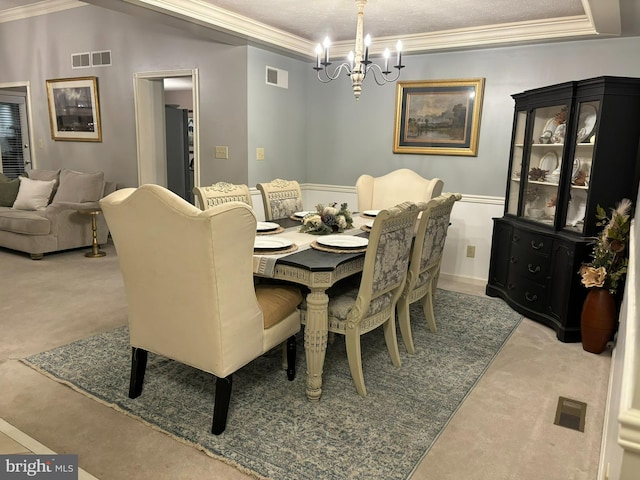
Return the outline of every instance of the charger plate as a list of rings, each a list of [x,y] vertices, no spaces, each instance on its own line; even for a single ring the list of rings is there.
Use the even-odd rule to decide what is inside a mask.
[[[366,246],[359,248],[347,248],[331,247],[323,245],[317,243],[317,241],[313,241],[308,245],[312,248],[316,250],[332,253],[346,254],[361,253],[366,252],[367,247]]]

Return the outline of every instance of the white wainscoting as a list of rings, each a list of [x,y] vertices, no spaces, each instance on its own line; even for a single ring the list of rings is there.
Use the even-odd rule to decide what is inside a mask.
[[[461,281],[485,284],[488,278],[489,264],[493,225],[492,217],[502,217],[504,209],[504,198],[462,194],[462,200],[456,203],[452,212],[451,223],[448,233],[441,269],[441,276]],[[301,184],[304,206],[305,210],[313,210],[318,203],[347,203],[352,211],[357,210],[357,198],[355,186],[344,186],[313,184]],[[264,211],[261,197],[258,189],[251,189],[254,208],[260,221],[264,219]],[[469,245],[475,246],[475,258],[466,258],[466,252]]]

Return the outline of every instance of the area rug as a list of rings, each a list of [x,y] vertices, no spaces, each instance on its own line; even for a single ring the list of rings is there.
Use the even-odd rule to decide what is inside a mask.
[[[134,400],[128,398],[130,351],[127,327],[122,327],[23,359],[25,363],[84,393],[258,477],[282,480],[353,479],[407,479],[522,319],[501,300],[438,290],[435,299],[435,311],[438,327],[436,335],[427,330],[420,304],[413,304],[411,312],[416,355],[408,355],[399,337],[402,365],[399,369],[392,366],[380,328],[362,337],[363,366],[368,396],[362,399],[356,392],[349,372],[343,336],[338,336],[328,347],[324,369],[322,399],[317,403],[308,402],[305,393],[305,363],[303,340],[299,336],[297,376],[293,382],[288,382],[281,366],[281,350],[270,352],[234,374],[233,391],[226,432],[217,437],[210,433],[215,381],[214,376],[150,353],[142,396]]]

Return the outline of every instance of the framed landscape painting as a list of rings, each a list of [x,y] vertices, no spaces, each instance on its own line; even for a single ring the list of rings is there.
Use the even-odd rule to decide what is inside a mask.
[[[480,121],[484,83],[484,78],[463,80],[417,81],[398,82],[396,92],[396,105],[393,153],[477,156]]]
[[[97,81],[97,77],[82,77],[80,78],[50,79],[46,83],[52,139],[57,140],[102,142]]]

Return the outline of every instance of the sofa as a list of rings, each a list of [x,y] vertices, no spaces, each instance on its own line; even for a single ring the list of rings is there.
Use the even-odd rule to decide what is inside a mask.
[[[10,179],[0,173],[0,247],[28,253],[32,259],[42,259],[44,254],[58,251],[91,246],[93,241],[91,225],[91,215],[87,215],[85,211],[99,209],[98,201],[115,190],[115,183],[105,182],[103,172],[87,173],[64,169],[58,170],[46,170],[34,169],[15,179]],[[97,243],[106,243],[108,236],[108,228],[102,215],[97,215]]]

